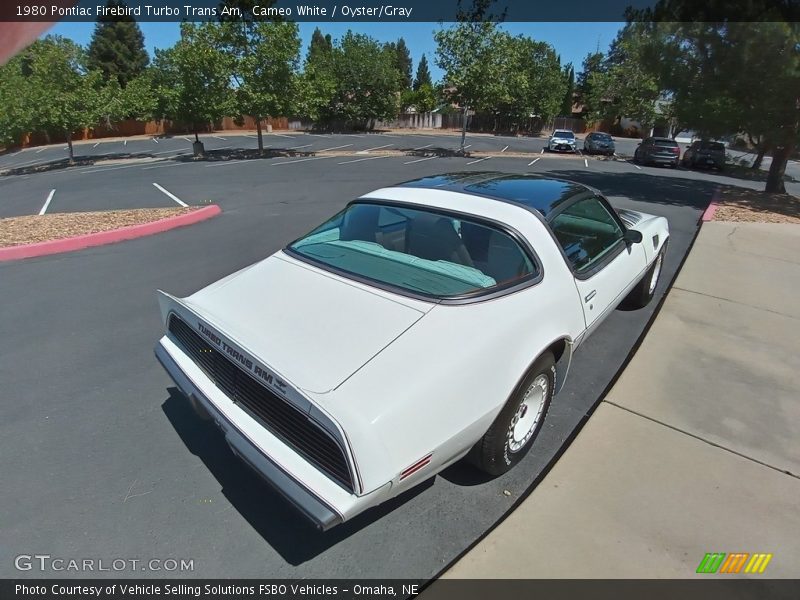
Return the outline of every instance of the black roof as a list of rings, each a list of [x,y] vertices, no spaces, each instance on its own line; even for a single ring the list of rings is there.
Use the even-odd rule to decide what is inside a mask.
[[[458,172],[426,177],[402,183],[397,187],[435,188],[481,196],[500,201],[520,205],[539,212],[546,218],[562,204],[578,195],[592,193],[591,189],[581,184],[563,180],[548,178],[530,174],[510,174],[495,172]]]

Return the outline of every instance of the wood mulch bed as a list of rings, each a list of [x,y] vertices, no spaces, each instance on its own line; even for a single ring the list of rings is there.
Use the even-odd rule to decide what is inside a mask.
[[[800,224],[800,198],[787,194],[768,194],[764,192],[739,188],[722,188],[717,196],[718,205],[714,214],[713,220],[718,221],[778,223],[789,223]]]
[[[193,211],[199,207],[171,207],[127,210],[116,210],[92,212],[56,213],[41,215],[29,215],[0,219],[0,247],[4,247],[35,243],[101,232],[139,224],[147,223]]]

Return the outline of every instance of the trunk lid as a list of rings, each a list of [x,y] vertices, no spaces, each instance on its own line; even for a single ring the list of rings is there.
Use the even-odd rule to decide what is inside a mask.
[[[215,328],[243,351],[273,370],[297,388],[317,393],[325,393],[335,388],[420,319],[434,305],[390,295],[355,282],[349,282],[279,253],[217,282],[181,300],[176,300],[165,294],[161,312],[174,310],[180,314],[184,306]]]

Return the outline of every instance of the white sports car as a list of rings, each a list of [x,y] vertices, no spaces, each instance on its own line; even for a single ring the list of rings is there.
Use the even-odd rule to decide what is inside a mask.
[[[531,176],[473,172],[429,177],[374,191],[351,202],[343,211],[282,250],[183,299],[158,292],[167,332],[156,346],[156,356],[200,415],[214,419],[232,449],[320,528],[327,529],[418,484],[465,456],[481,470],[497,475],[508,470],[530,450],[554,396],[563,386],[574,351],[621,301],[638,308],[648,303],[656,289],[669,233],[666,219],[628,210],[615,211],[600,193],[577,183]]]

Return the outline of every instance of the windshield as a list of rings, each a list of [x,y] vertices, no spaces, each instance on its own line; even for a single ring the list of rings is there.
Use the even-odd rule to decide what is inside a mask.
[[[570,131],[558,131],[554,132],[553,137],[560,138],[565,138],[570,139],[574,138],[574,133]]]
[[[352,204],[336,216],[289,246],[290,250],[319,264],[416,294],[440,298],[483,292],[521,282],[535,277],[538,273],[530,257],[513,238],[503,231],[481,223],[418,209],[360,202]]]

